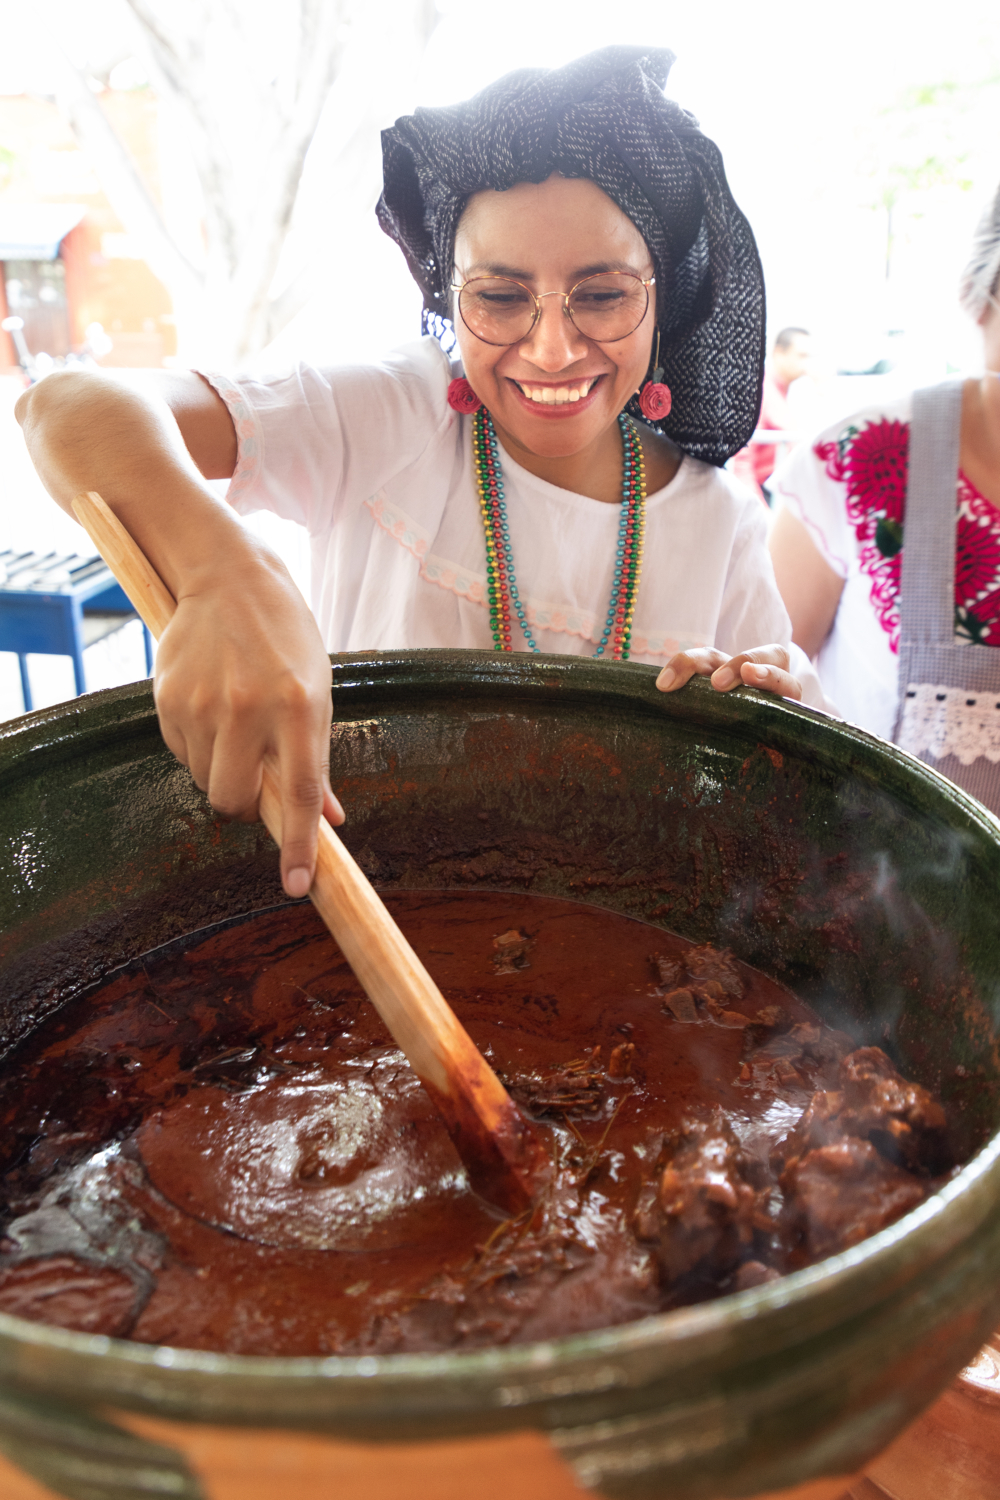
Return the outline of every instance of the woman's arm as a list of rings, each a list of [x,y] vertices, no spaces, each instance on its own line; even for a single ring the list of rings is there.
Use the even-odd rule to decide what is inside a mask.
[[[791,620],[793,641],[802,648],[811,659],[815,658],[832,629],[845,581],[825,560],[813,542],[805,525],[785,507],[777,515],[770,537],[769,548],[777,584]]]
[[[330,666],[315,620],[280,560],[246,531],[230,508],[209,489],[205,479],[230,476],[236,460],[236,436],[225,404],[197,374],[167,372],[122,380],[101,373],[55,372],[21,396],[16,409],[34,464],[51,495],[71,515],[73,498],[83,490],[97,490],[122,521],[178,600],[177,613],[160,641],[154,691],[164,739],[222,814],[247,819],[256,818],[264,754],[273,753],[279,764],[283,818],[282,877],[289,896],[303,896],[309,888],[315,864],[316,828],[321,811],[338,823],[343,816],[329,788]]]
[[[165,403],[175,420],[188,453],[204,479],[229,479],[235,470],[237,459],[237,441],[232,419],[226,404],[205,378],[190,370],[164,371],[155,370],[127,371],[114,371],[112,378],[115,384],[153,401]]]

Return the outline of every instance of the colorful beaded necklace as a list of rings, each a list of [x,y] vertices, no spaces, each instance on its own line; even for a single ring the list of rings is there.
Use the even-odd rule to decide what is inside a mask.
[[[530,651],[539,652],[520,600],[514,568],[504,494],[499,448],[489,411],[480,406],[473,418],[473,448],[476,480],[486,539],[488,601],[495,650],[512,652],[512,622],[515,617]],[[622,414],[618,418],[623,444],[622,499],[612,588],[604,630],[594,657],[603,657],[609,648],[613,660],[629,659],[631,631],[642,560],[646,490],[643,456],[637,431],[631,419]]]

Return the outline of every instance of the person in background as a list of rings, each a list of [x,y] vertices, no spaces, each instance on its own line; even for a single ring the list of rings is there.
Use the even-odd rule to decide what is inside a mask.
[[[960,288],[960,303],[983,331],[983,372],[866,408],[795,449],[773,477],[776,515],[770,542],[776,577],[793,623],[793,639],[815,660],[828,693],[846,718],[918,754],[1000,813],[1000,650],[1000,599],[1000,188],[981,219]]]
[[[788,392],[792,383],[808,372],[811,355],[810,333],[803,328],[791,326],[783,329],[777,335],[765,369],[761,410],[757,426],[757,435],[763,430],[788,431],[791,424],[788,407]],[[752,442],[738,452],[732,460],[731,470],[767,504],[771,503],[767,482],[775,469],[778,453],[778,446],[759,442]]]

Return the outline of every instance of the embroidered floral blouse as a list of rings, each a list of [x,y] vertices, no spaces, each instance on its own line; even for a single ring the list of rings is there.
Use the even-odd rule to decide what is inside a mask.
[[[905,532],[910,396],[882,407],[865,410],[827,430],[814,443],[799,445],[773,477],[777,504],[785,506],[804,523],[822,556],[846,582],[834,626],[816,661],[826,690],[847,718],[889,738],[896,716],[900,583]],[[957,527],[955,581],[955,638],[972,644],[1000,646],[1000,511],[960,473],[956,485]]]
[[[370,365],[319,369],[303,365],[276,376],[206,376],[228,405],[238,437],[238,463],[227,497],[240,513],[268,510],[309,530],[313,607],[329,651],[442,646],[491,649],[484,535],[473,475],[470,421],[448,408],[445,391],[454,372],[435,340],[425,339]],[[767,549],[764,508],[727,473],[686,457],[670,484],[647,498],[643,568],[632,635],[632,659],[660,665],[680,647],[714,644],[729,652],[773,641],[790,644],[790,622],[776,589]],[[620,507],[557,488],[503,456],[505,498],[519,589],[535,639],[544,652],[593,655],[600,638],[613,579]],[[823,694],[804,654],[792,648],[806,701],[824,707]]]

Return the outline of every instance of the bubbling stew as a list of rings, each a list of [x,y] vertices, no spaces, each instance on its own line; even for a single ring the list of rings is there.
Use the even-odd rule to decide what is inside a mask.
[[[590,905],[521,894],[422,891],[390,893],[385,900],[458,1016],[541,1135],[552,1161],[551,1177],[531,1212],[505,1221],[472,1193],[461,1163],[433,1107],[311,906],[286,906],[189,936],[134,962],[57,1012],[0,1064],[0,1311],[71,1329],[195,1349],[271,1355],[371,1354],[469,1348],[571,1335],[754,1287],[850,1247],[916,1207],[952,1170],[941,1104],[898,1072],[887,1052],[828,1027],[787,989],[721,951]]]

